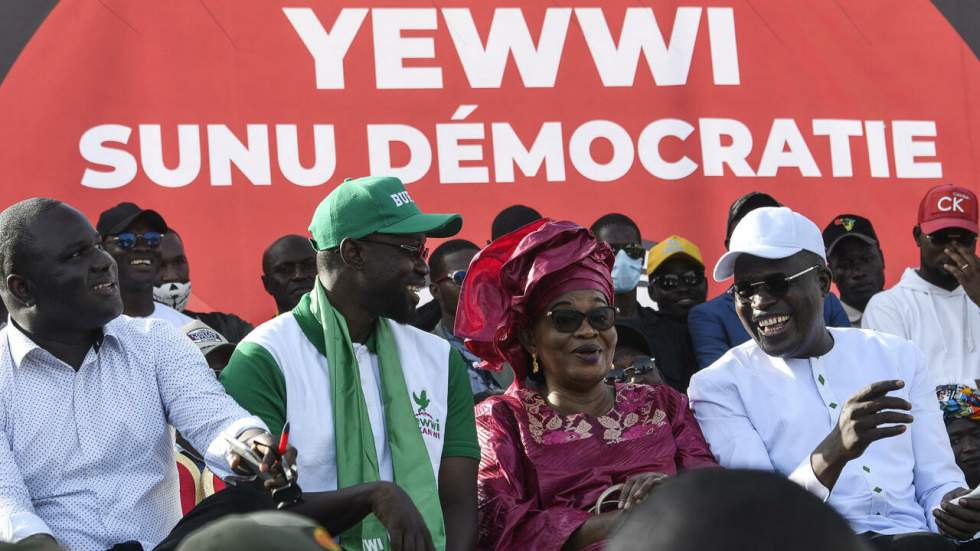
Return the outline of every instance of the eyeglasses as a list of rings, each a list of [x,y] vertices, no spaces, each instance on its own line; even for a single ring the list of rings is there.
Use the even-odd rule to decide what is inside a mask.
[[[973,234],[962,234],[949,233],[945,234],[928,234],[924,236],[935,246],[944,248],[948,246],[954,241],[968,248],[973,247],[977,241],[977,235]]]
[[[784,296],[788,291],[792,281],[820,267],[819,265],[814,265],[798,273],[788,276],[779,273],[768,276],[763,281],[751,283],[741,282],[736,282],[732,288],[736,296],[743,300],[747,300],[758,293],[759,288],[764,289],[770,296],[778,298]]]
[[[589,325],[594,329],[598,331],[604,331],[610,329],[614,325],[616,317],[616,308],[609,306],[593,308],[587,312],[583,312],[572,309],[559,309],[550,311],[546,314],[551,320],[556,330],[563,333],[575,333],[579,328],[584,320],[588,320]]]
[[[437,284],[448,280],[453,282],[457,286],[461,286],[465,278],[467,271],[465,270],[457,270],[447,274],[440,278],[437,279],[432,283]]]
[[[361,239],[358,241],[362,241],[376,244],[380,244],[399,248],[415,260],[428,260],[429,249],[423,246],[419,246],[406,244],[393,243],[382,241],[378,241],[366,239]]]
[[[691,287],[699,285],[705,281],[705,274],[691,270],[679,275],[675,274],[667,274],[659,276],[655,276],[652,280],[657,286],[664,290],[671,290],[678,287],[682,282],[687,286]]]
[[[149,231],[141,234],[137,234],[133,232],[125,232],[110,236],[108,237],[119,247],[126,250],[134,248],[137,243],[141,241],[149,248],[155,248],[159,247],[163,234],[159,232]]]
[[[619,252],[621,250],[625,252],[631,258],[635,260],[644,258],[646,251],[641,244],[632,243],[620,246],[609,244],[614,254]]]

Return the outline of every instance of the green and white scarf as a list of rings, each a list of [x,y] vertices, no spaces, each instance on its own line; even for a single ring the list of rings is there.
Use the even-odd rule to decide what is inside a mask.
[[[328,361],[335,436],[338,489],[380,480],[379,461],[376,453],[374,437],[363,392],[359,369],[346,321],[331,305],[318,279],[311,295],[310,311],[323,328],[324,350]],[[386,322],[379,317],[374,326],[388,444],[391,448],[394,482],[410,496],[426,523],[436,549],[445,549],[445,529],[435,475],[411,405],[394,337]],[[386,529],[372,513],[361,522],[342,534],[340,540],[344,550],[359,551],[366,549],[365,541],[384,541],[384,549],[391,549]]]

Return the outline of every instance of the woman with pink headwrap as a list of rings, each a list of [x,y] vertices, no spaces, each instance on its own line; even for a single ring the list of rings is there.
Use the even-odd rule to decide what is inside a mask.
[[[682,470],[716,464],[682,394],[665,385],[604,384],[616,346],[615,315],[611,274],[614,255],[587,230],[571,222],[540,220],[496,240],[472,260],[460,296],[455,331],[490,370],[509,362],[518,378],[505,394],[488,399],[477,406],[477,426],[482,452],[478,481],[480,515],[479,548],[502,550],[600,550],[622,509],[641,501],[659,481]],[[597,512],[589,512],[604,494],[613,498]],[[622,484],[618,492],[606,490]]]

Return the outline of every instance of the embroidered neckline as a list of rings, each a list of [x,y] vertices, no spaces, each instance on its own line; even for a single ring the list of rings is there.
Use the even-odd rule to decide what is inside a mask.
[[[638,429],[644,434],[651,434],[666,422],[666,414],[660,409],[653,410],[653,404],[648,398],[637,408],[622,408],[638,401],[636,394],[640,389],[636,384],[615,385],[616,393],[613,408],[606,415],[594,416],[587,413],[578,413],[567,415],[561,415],[538,393],[525,388],[518,389],[517,393],[528,414],[529,431],[536,443],[543,444],[546,437],[557,433],[555,440],[562,441],[585,440],[595,435],[595,423],[604,429],[601,437],[604,441],[613,443],[622,441],[624,433],[631,433]],[[628,413],[623,413],[623,409],[628,409]]]

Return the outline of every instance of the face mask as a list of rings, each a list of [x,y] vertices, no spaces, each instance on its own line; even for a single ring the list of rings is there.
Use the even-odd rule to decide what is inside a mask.
[[[624,250],[620,250],[616,255],[612,273],[614,287],[614,291],[619,294],[633,291],[637,286],[641,277],[642,269],[643,259],[632,259]]]
[[[153,287],[153,300],[182,312],[185,309],[191,293],[191,282],[182,283],[176,282],[172,282]]]

